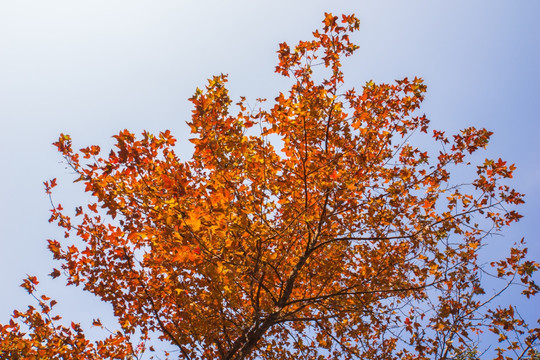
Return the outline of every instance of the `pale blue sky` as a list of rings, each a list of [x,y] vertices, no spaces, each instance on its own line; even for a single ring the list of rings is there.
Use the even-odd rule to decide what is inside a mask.
[[[72,177],[51,145],[60,132],[70,133],[77,147],[93,144],[108,145],[112,135],[125,128],[135,132],[170,129],[177,138],[185,156],[189,156],[188,132],[184,122],[191,116],[188,99],[213,74],[228,73],[232,97],[244,95],[253,100],[260,97],[273,98],[287,83],[273,72],[279,43],[309,38],[312,30],[318,28],[324,12],[355,13],[361,20],[361,31],[355,38],[361,49],[345,62],[347,84],[359,87],[367,80],[390,81],[407,76],[424,78],[429,89],[423,109],[435,127],[452,132],[469,125],[488,128],[496,133],[485,156],[502,157],[517,165],[515,186],[527,195],[527,204],[520,209],[525,218],[506,233],[506,242],[526,236],[532,257],[540,258],[540,241],[537,228],[540,213],[539,120],[540,88],[540,2],[533,0],[501,1],[281,1],[160,1],[94,0],[90,1],[58,0],[1,0],[0,5],[0,152],[0,285],[4,296],[0,297],[0,322],[5,322],[13,308],[25,306],[31,300],[18,285],[26,273],[39,275],[45,285],[40,288],[61,301],[59,309],[74,320],[87,323],[102,313],[110,312],[109,308],[76,289],[64,289],[61,280],[50,282],[45,275],[54,266],[44,240],[61,237],[60,232],[47,222],[49,205],[42,186],[44,180],[57,176],[60,185],[54,197],[66,206],[88,200],[81,187],[70,184]],[[527,306],[530,318],[540,317],[538,307]]]

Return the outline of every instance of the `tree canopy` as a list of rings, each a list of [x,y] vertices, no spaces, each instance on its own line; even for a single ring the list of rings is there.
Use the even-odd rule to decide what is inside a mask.
[[[48,247],[62,268],[53,270],[51,277],[65,276],[68,285],[79,286],[111,305],[121,329],[100,340],[88,340],[79,324],[66,325],[52,309],[57,302],[37,293],[38,279],[30,275],[22,284],[40,306],[14,312],[11,322],[0,326],[0,356],[4,359],[158,358],[203,359],[434,359],[463,358],[473,353],[474,339],[492,331],[500,342],[493,356],[533,357],[540,330],[529,325],[512,306],[493,306],[493,300],[515,282],[524,296],[534,296],[540,288],[531,279],[539,264],[527,259],[523,240],[513,245],[508,253],[486,264],[480,258],[492,235],[521,218],[513,207],[523,202],[523,196],[508,185],[515,167],[498,158],[471,165],[472,154],[486,147],[492,132],[469,127],[452,136],[430,128],[427,116],[417,113],[427,88],[420,78],[398,80],[391,84],[367,83],[359,89],[346,89],[341,61],[359,48],[348,37],[360,27],[355,15],[338,17],[326,13],[322,28],[294,47],[280,43],[276,72],[291,79],[290,90],[280,93],[270,105],[262,98],[252,107],[243,97],[235,104],[226,90],[227,75],[215,76],[190,99],[194,107],[190,125],[194,150],[192,158],[183,162],[174,150],[176,140],[168,130],[156,135],[145,132],[139,138],[126,129],[115,136],[116,146],[106,156],[97,145],[73,151],[71,136],[62,134],[55,145],[95,201],[78,207],[72,213],[54,203],[50,220],[65,230],[65,240],[49,240]],[[172,345],[178,351],[163,354],[152,346],[154,337]],[[488,275],[501,279],[500,291],[489,292],[483,282]],[[44,183],[50,197],[56,179]],[[431,137],[436,146],[417,139]]]

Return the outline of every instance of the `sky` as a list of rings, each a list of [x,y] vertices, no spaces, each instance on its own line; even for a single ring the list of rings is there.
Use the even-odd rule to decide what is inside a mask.
[[[540,94],[540,2],[527,0],[505,1],[489,0],[463,1],[403,0],[365,1],[289,1],[91,0],[1,0],[0,5],[0,248],[0,323],[6,322],[14,308],[25,308],[32,300],[19,285],[26,274],[38,275],[42,282],[41,290],[60,301],[59,311],[69,318],[87,325],[93,317],[111,315],[110,307],[76,288],[65,288],[61,280],[50,281],[46,276],[55,264],[46,247],[46,239],[63,237],[60,230],[47,222],[50,204],[43,190],[43,181],[56,177],[59,183],[54,200],[65,205],[84,203],[90,199],[80,186],[70,182],[75,179],[51,144],[62,133],[70,134],[78,148],[93,144],[106,148],[112,144],[111,136],[126,128],[133,132],[170,130],[179,140],[178,153],[188,159],[191,149],[186,121],[190,120],[191,106],[187,99],[213,75],[224,73],[229,75],[229,89],[234,100],[243,95],[253,102],[258,98],[274,98],[288,83],[274,72],[278,43],[309,39],[313,30],[319,28],[325,12],[355,14],[361,19],[361,29],[354,39],[361,49],[344,63],[346,83],[360,88],[367,80],[388,82],[405,77],[422,76],[429,89],[422,109],[435,127],[451,133],[468,126],[485,127],[494,132],[490,146],[483,156],[504,159],[517,165],[514,186],[526,195],[526,204],[519,209],[525,218],[504,233],[504,240],[511,243],[525,236],[532,258],[540,259],[540,242],[537,229],[540,211],[540,152],[538,107]],[[540,310],[529,303],[524,305],[530,319],[540,317]]]

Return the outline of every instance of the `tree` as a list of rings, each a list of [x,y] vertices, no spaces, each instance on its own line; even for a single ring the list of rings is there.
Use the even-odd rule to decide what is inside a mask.
[[[521,217],[512,207],[523,202],[522,195],[506,184],[515,167],[502,160],[486,160],[470,172],[469,155],[487,146],[491,131],[470,127],[451,137],[435,129],[431,136],[441,145],[438,152],[412,145],[414,140],[428,132],[428,118],[416,113],[427,89],[420,78],[404,79],[391,84],[366,83],[361,90],[340,90],[345,82],[340,61],[358,49],[348,36],[360,27],[357,17],[326,14],[323,28],[293,48],[281,43],[276,72],[292,80],[290,91],[278,94],[273,105],[264,110],[262,98],[252,110],[243,97],[234,107],[225,87],[226,75],[213,77],[204,90],[197,89],[191,100],[194,106],[191,127],[195,152],[189,161],[181,161],[174,151],[175,140],[168,131],[155,135],[144,132],[140,138],[126,130],[115,136],[117,146],[105,157],[95,145],[74,152],[70,136],[62,134],[55,145],[96,202],[76,208],[74,216],[54,204],[50,221],[65,229],[65,240],[49,240],[49,248],[63,271],[55,269],[50,276],[66,275],[68,285],[80,286],[112,305],[121,330],[98,342],[88,341],[79,325],[57,325],[61,317],[50,314],[55,301],[36,295],[37,278],[28,277],[22,285],[35,297],[41,307],[15,312],[10,323],[0,327],[0,354],[2,358],[143,358],[143,349],[154,351],[149,342],[154,335],[179,349],[171,356],[183,359],[444,359],[475,356],[468,344],[475,335],[489,329],[500,337],[497,358],[502,360],[506,351],[533,356],[540,330],[529,327],[512,306],[498,307],[490,305],[500,292],[486,295],[481,278],[492,271],[507,286],[519,281],[523,295],[533,296],[540,290],[531,277],[540,265],[527,259],[523,241],[512,247],[509,254],[485,266],[478,258],[493,234]],[[49,196],[57,180],[45,182]]]

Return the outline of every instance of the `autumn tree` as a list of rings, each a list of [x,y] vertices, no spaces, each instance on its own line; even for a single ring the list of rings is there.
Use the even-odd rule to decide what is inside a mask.
[[[525,258],[526,248],[518,241],[507,254],[486,265],[478,259],[493,234],[521,218],[514,208],[524,197],[507,184],[515,167],[498,158],[472,166],[470,155],[487,146],[491,131],[469,127],[452,136],[430,128],[426,116],[416,113],[427,89],[420,78],[403,79],[391,84],[366,83],[362,88],[345,90],[341,61],[359,48],[348,37],[360,27],[357,17],[326,14],[323,28],[293,48],[280,44],[276,72],[291,79],[292,86],[268,105],[262,100],[250,107],[243,98],[234,105],[227,92],[225,75],[214,77],[190,99],[194,106],[190,127],[195,151],[189,161],[181,161],[174,151],[175,140],[167,130],[156,136],[145,132],[139,138],[125,129],[116,136],[116,147],[105,156],[96,145],[73,151],[71,137],[63,134],[55,144],[95,202],[77,207],[73,214],[55,203],[50,220],[65,230],[65,240],[49,240],[49,249],[62,268],[51,273],[54,278],[62,274],[70,285],[79,286],[111,305],[121,329],[102,340],[89,341],[78,324],[65,325],[52,311],[55,301],[36,293],[37,278],[28,277],[23,284],[40,306],[14,312],[12,320],[0,328],[0,358],[5,359],[157,358],[202,359],[426,359],[470,358],[476,355],[474,339],[493,331],[497,358],[534,356],[539,334],[510,306],[494,307],[491,301],[501,293],[486,291],[483,279],[490,274],[502,281],[501,290],[516,282],[523,296],[534,296],[539,289],[531,277],[540,265]],[[177,348],[177,352],[163,354],[153,351],[153,335]],[[413,143],[423,135],[437,144],[421,148]],[[48,194],[56,184],[54,180],[45,183]]]

